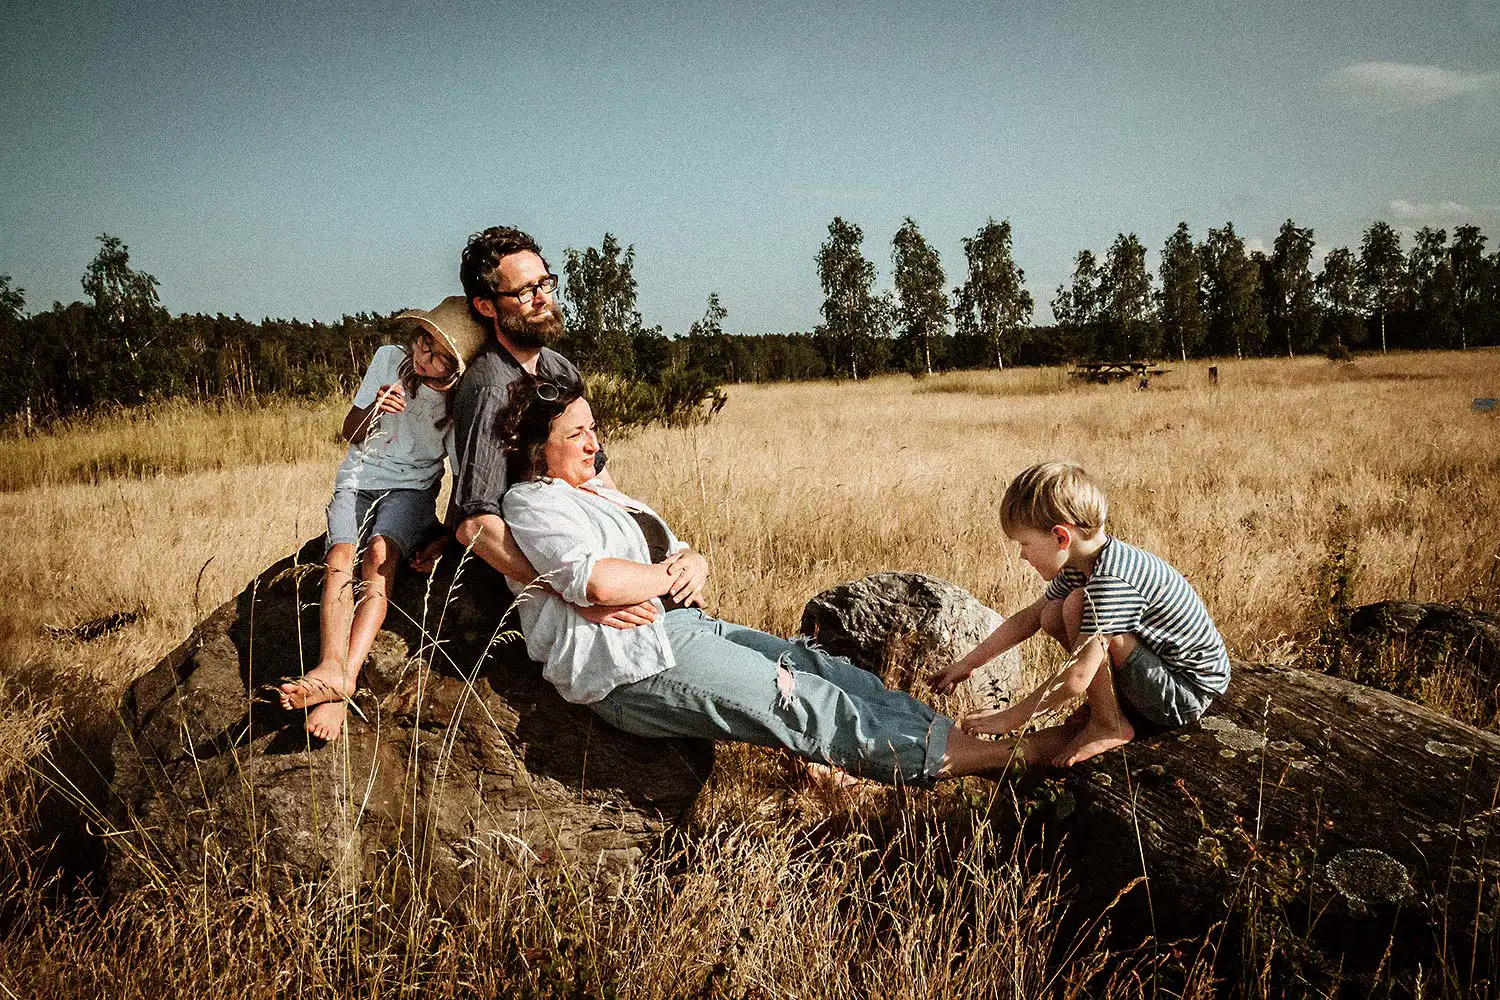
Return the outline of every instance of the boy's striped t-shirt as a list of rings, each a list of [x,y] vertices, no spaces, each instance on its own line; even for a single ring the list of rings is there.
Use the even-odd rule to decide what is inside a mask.
[[[1111,537],[1099,551],[1090,577],[1071,567],[1065,567],[1049,584],[1044,595],[1049,600],[1061,600],[1081,586],[1085,592],[1080,633],[1110,635],[1130,633],[1156,653],[1168,667],[1178,671],[1209,693],[1221,694],[1227,689],[1230,667],[1225,645],[1203,602],[1181,574],[1159,557]]]

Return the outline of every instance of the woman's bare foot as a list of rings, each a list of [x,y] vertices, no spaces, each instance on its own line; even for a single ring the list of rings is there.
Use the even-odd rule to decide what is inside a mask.
[[[1091,718],[1071,744],[1054,758],[1052,762],[1055,767],[1068,767],[1091,757],[1123,745],[1134,739],[1135,731],[1129,721],[1122,716],[1119,721],[1119,728],[1096,725]]]
[[[1018,721],[1012,716],[1011,709],[992,708],[973,711],[966,714],[959,722],[959,729],[970,735],[1002,735],[1012,732],[1024,723],[1024,719]]]
[[[802,766],[809,781],[813,786],[825,792],[846,791],[856,788],[863,784],[864,780],[840,768],[825,764],[808,761],[803,761]]]

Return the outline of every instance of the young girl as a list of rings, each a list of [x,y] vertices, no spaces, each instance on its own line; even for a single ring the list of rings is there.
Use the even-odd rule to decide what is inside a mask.
[[[403,556],[426,562],[436,555],[447,538],[441,534],[419,554],[416,548],[438,528],[435,506],[451,434],[448,430],[450,394],[466,364],[485,342],[485,332],[470,316],[463,296],[451,296],[431,311],[411,310],[397,317],[415,320],[419,327],[408,349],[384,345],[375,354],[343,422],[342,435],[352,444],[336,476],[333,496],[327,508],[327,543],[321,608],[319,663],[303,677],[280,684],[280,702],[285,709],[308,708],[306,730],[321,739],[332,740],[342,732],[347,699],[355,693],[359,672],[387,612],[387,596]],[[353,582],[356,552],[363,542],[358,589]]]

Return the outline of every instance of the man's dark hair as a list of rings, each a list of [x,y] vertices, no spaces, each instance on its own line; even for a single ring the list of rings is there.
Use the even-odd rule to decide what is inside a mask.
[[[493,299],[499,290],[497,269],[503,258],[515,253],[529,251],[541,257],[539,245],[529,234],[511,227],[496,226],[471,235],[461,255],[460,277],[471,315],[488,328],[489,321],[475,311],[473,304],[475,298]]]
[[[497,418],[496,432],[506,452],[507,464],[507,482],[514,484],[540,478],[548,474],[544,452],[553,420],[575,401],[584,397],[584,385],[569,377],[550,380],[524,373],[510,384],[508,402]]]

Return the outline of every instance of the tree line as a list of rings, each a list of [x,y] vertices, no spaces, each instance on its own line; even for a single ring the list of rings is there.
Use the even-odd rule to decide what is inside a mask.
[[[909,216],[891,238],[891,287],[877,294],[875,263],[865,256],[860,226],[835,216],[813,262],[823,291],[822,322],[807,332],[730,335],[723,328],[729,314],[716,292],[709,295],[703,316],[678,336],[644,324],[636,304],[635,251],[607,232],[599,246],[565,250],[563,272],[568,334],[561,348],[587,371],[607,378],[625,421],[686,419],[722,398],[719,383],[825,378],[1087,360],[1323,353],[1340,357],[1353,348],[1463,348],[1500,343],[1500,253],[1486,253],[1487,238],[1476,225],[1420,229],[1407,249],[1399,232],[1382,220],[1368,227],[1358,247],[1331,248],[1315,269],[1314,230],[1287,219],[1269,251],[1248,249],[1229,221],[1197,241],[1185,221],[1163,243],[1154,275],[1137,234],[1119,234],[1101,257],[1089,248],[1076,254],[1072,276],[1051,297],[1054,324],[1032,325],[1035,302],[1013,257],[1011,222],[991,219],[963,241],[964,279],[950,287],[941,258]],[[160,305],[157,279],[131,267],[127,245],[106,233],[80,282],[88,299],[27,315],[24,292],[0,274],[0,350],[13,360],[0,371],[0,419],[24,430],[81,412],[172,397],[240,403],[281,396],[319,397],[352,391],[376,347],[406,336],[394,316],[359,312],[332,323],[205,314],[172,315]]]
[[[43,312],[27,315],[24,291],[0,273],[0,349],[13,363],[0,369],[0,422],[22,434],[77,414],[171,398],[247,405],[269,398],[351,395],[377,347],[409,338],[409,327],[394,316],[361,312],[330,323],[268,318],[253,322],[239,315],[171,314],[160,304],[158,279],[131,266],[128,247],[117,237],[104,233],[80,283],[89,301],[57,302]],[[600,416],[618,426],[659,420],[670,423],[693,419],[705,405],[722,405],[716,377],[682,363],[682,353],[657,327],[645,328],[635,307],[634,252],[607,234],[601,247],[566,251],[568,336],[559,347],[601,379],[597,390],[608,411]]]
[[[1196,242],[1185,222],[1162,245],[1157,287],[1145,266],[1145,252],[1135,234],[1119,234],[1101,264],[1089,249],[1078,253],[1071,284],[1059,288],[1052,304],[1057,323],[1054,336],[1067,353],[1104,358],[1287,355],[1319,351],[1338,358],[1354,347],[1459,348],[1500,343],[1500,254],[1485,254],[1486,237],[1476,225],[1459,226],[1450,241],[1447,230],[1423,226],[1404,250],[1399,232],[1382,220],[1365,230],[1359,248],[1331,248],[1314,274],[1314,231],[1289,219],[1283,223],[1270,251],[1249,251],[1231,223],[1209,229],[1203,242]]]
[[[1368,227],[1358,248],[1338,247],[1325,254],[1315,273],[1314,231],[1289,219],[1282,226],[1270,252],[1248,249],[1230,221],[1197,242],[1185,221],[1165,240],[1156,274],[1147,267],[1147,249],[1136,234],[1119,234],[1101,257],[1088,248],[1076,254],[1071,280],[1057,288],[1050,303],[1056,322],[1032,326],[1033,300],[1012,257],[1010,221],[990,221],[962,241],[967,272],[962,283],[948,289],[939,256],[908,217],[891,241],[892,287],[882,295],[874,293],[875,267],[863,254],[860,227],[836,217],[815,260],[825,296],[822,323],[811,336],[831,375],[851,377],[891,369],[921,373],[946,368],[995,367],[1013,363],[1297,354],[1316,351],[1342,358],[1354,347],[1459,348],[1500,343],[1500,253],[1485,254],[1486,236],[1473,224],[1448,231],[1424,226],[1404,250],[1399,232],[1382,220]]]

